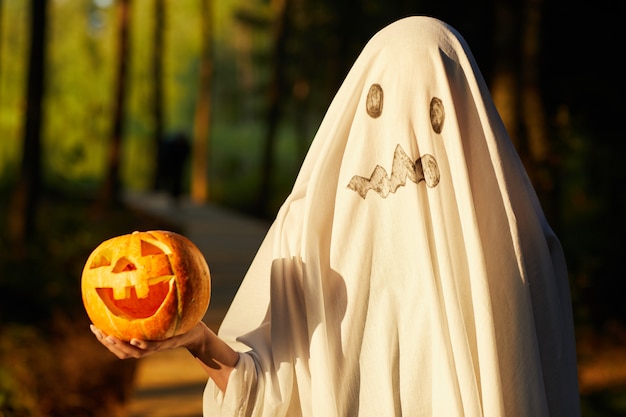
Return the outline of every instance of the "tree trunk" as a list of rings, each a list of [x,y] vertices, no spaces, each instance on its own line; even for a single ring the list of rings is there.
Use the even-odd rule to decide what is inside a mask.
[[[518,151],[540,200],[547,218],[552,222],[556,222],[556,209],[555,176],[557,167],[553,164],[555,160],[551,146],[545,108],[541,92],[539,75],[541,33],[540,28],[542,9],[541,0],[525,0],[517,7],[509,2],[501,0],[495,3],[496,12],[495,33],[495,64],[491,90],[494,101],[510,136]]]
[[[0,107],[1,109],[3,93],[2,92],[2,42],[3,36],[2,38],[3,28],[2,24],[3,18],[3,2],[4,1],[0,0]]]
[[[507,1],[500,0],[495,2],[494,49],[494,66],[491,87],[491,91],[494,102],[511,139],[520,152],[523,153],[519,131],[520,118],[519,103],[519,30],[519,11]]]
[[[273,15],[275,20],[273,27],[272,77],[268,92],[268,110],[266,122],[266,135],[263,149],[259,195],[257,199],[257,212],[261,215],[268,215],[269,205],[271,194],[271,182],[274,169],[274,158],[275,146],[281,114],[281,106],[284,92],[285,74],[284,74],[287,33],[288,11],[288,0],[272,0]]]
[[[194,202],[201,204],[206,203],[209,199],[209,179],[208,166],[210,158],[210,140],[209,136],[211,115],[211,86],[213,66],[212,59],[212,5],[211,0],[200,0],[202,19],[202,49],[199,79],[199,88],[195,111],[192,154],[191,197]]]
[[[152,106],[154,125],[155,169],[154,168],[153,188],[155,191],[161,188],[163,180],[162,178],[163,168],[163,149],[162,144],[164,137],[164,123],[163,116],[164,112],[163,87],[164,36],[165,28],[165,7],[164,0],[155,0],[154,9],[153,46],[154,47],[152,68],[153,72],[153,88],[154,96]]]
[[[108,206],[118,204],[120,200],[121,189],[120,168],[122,140],[124,123],[126,83],[126,77],[128,57],[129,43],[130,5],[130,0],[121,0],[118,4],[118,55],[116,89],[113,114],[112,125],[111,139],[107,164],[107,174],[104,185],[101,202],[104,206]]]
[[[42,102],[45,84],[44,80],[45,54],[45,37],[47,17],[47,0],[31,0],[31,44],[28,71],[26,106],[26,111],[24,121],[24,133],[20,176],[13,194],[8,218],[9,224],[9,234],[17,251],[23,250],[25,244],[32,240],[35,233],[37,209],[41,191],[41,142]]]
[[[558,221],[557,216],[557,203],[559,194],[556,189],[557,163],[550,137],[545,107],[540,86],[540,75],[538,71],[540,58],[542,5],[542,0],[525,0],[524,7],[521,46],[521,106],[523,127],[526,137],[529,161],[530,175],[547,218],[555,226]]]

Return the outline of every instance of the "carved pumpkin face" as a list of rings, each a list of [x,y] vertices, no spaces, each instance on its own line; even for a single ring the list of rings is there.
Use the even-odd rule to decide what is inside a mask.
[[[166,231],[148,231],[119,236],[103,242],[91,253],[83,269],[81,285],[83,303],[92,323],[106,333],[127,341],[136,338],[146,340],[161,340],[187,331],[202,319],[208,307],[211,287],[209,268],[202,254],[192,242],[178,234]]]

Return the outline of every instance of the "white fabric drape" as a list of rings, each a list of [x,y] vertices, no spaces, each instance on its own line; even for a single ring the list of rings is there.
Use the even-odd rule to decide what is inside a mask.
[[[220,336],[242,353],[223,396],[210,380],[204,394],[204,416],[223,415],[262,416],[529,416],[576,416],[580,415],[572,314],[566,268],[560,244],[547,223],[531,185],[502,124],[471,53],[459,34],[444,23],[429,17],[411,17],[397,21],[376,34],[364,48],[330,106],[313,141],[290,196],[286,200],[250,268],[220,330]]]

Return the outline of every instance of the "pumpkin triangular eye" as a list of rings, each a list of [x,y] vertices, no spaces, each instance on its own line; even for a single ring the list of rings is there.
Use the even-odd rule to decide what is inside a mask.
[[[105,266],[110,266],[111,262],[107,254],[104,254],[100,253],[95,256],[90,265],[89,269],[94,269]]]
[[[141,240],[141,256],[156,255],[165,254],[165,252],[160,248],[153,244],[143,240]]]
[[[136,270],[137,269],[134,263],[130,262],[129,260],[124,257],[120,257],[122,258],[119,258],[114,267],[112,270],[113,273],[120,273],[120,272]]]

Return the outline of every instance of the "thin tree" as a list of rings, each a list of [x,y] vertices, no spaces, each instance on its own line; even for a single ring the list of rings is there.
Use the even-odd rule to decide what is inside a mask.
[[[506,0],[496,0],[494,4],[495,11],[494,16],[495,23],[494,28],[494,66],[491,84],[491,90],[494,102],[513,142],[521,153],[524,153],[524,149],[520,149],[522,145],[519,135],[520,102],[519,75],[519,54],[520,22],[519,18],[520,10]]]
[[[289,0],[272,0],[271,4],[274,18],[273,32],[272,74],[268,94],[268,106],[266,122],[266,133],[262,156],[261,177],[259,191],[259,195],[257,199],[257,214],[268,215],[269,204],[271,191],[271,181],[275,166],[274,155],[279,124],[281,117],[282,104],[284,95],[286,48]]]
[[[23,249],[25,244],[32,240],[35,232],[37,210],[41,192],[41,144],[42,102],[45,84],[45,38],[47,18],[47,0],[31,0],[31,19],[30,24],[31,40],[28,70],[26,102],[26,111],[24,119],[22,155],[19,179],[13,193],[8,218],[10,235],[17,249]]]
[[[3,40],[2,33],[2,29],[3,7],[3,2],[4,1],[0,0],[0,107],[2,103],[1,99],[2,97],[2,38]]]
[[[522,64],[520,77],[521,91],[521,106],[523,129],[526,136],[528,152],[531,168],[531,177],[547,216],[553,225],[557,228],[558,218],[557,201],[559,197],[556,180],[558,167],[556,162],[554,140],[550,138],[550,132],[546,115],[546,109],[540,86],[540,58],[542,11],[543,4],[542,0],[524,0],[521,43],[521,60]]]
[[[163,149],[164,121],[163,117],[164,111],[163,88],[163,67],[164,51],[165,13],[165,5],[164,0],[155,0],[154,8],[153,47],[152,66],[153,74],[153,88],[154,96],[152,104],[152,109],[154,124],[154,144],[156,151],[156,160],[153,183],[153,189],[156,190],[160,188],[162,184],[162,180],[161,176],[163,169],[162,162],[163,156]]]
[[[210,139],[209,135],[211,119],[211,85],[213,69],[212,54],[212,2],[208,0],[200,0],[201,10],[201,24],[202,48],[200,60],[199,83],[199,89],[195,108],[192,151],[191,196],[193,201],[200,204],[207,202],[209,198],[209,171],[208,167],[210,158]]]
[[[511,3],[504,0],[497,0],[495,4],[495,60],[492,87],[493,98],[511,137],[524,163],[548,218],[553,223],[557,222],[555,182],[557,167],[554,163],[554,146],[550,137],[545,107],[540,86],[540,52],[541,38],[542,0],[525,0],[520,3]]]
[[[126,76],[128,59],[129,41],[130,7],[130,0],[120,0],[118,4],[118,52],[116,90],[112,120],[112,128],[110,145],[107,164],[107,174],[102,193],[101,203],[105,206],[117,204],[121,197],[121,191],[120,168],[122,140],[124,123],[126,84]]]

